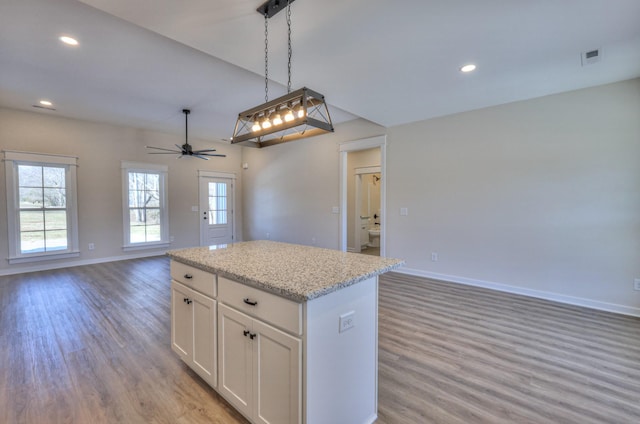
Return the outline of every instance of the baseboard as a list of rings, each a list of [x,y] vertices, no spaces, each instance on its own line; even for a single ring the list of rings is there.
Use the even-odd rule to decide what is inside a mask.
[[[42,263],[29,267],[22,267],[14,269],[4,269],[0,270],[0,276],[12,275],[31,272],[45,271],[49,270],[94,264],[119,261],[123,260],[165,255],[167,251],[156,251],[150,252],[142,252],[126,255],[97,258],[81,260],[67,261],[63,263],[57,263],[53,264],[49,263]]]
[[[640,308],[633,307],[569,296],[556,293],[536,290],[513,286],[499,283],[437,273],[403,267],[393,272],[415,276],[478,287],[486,288],[509,293],[523,295],[577,306],[581,306],[594,309],[626,315],[640,317]]]

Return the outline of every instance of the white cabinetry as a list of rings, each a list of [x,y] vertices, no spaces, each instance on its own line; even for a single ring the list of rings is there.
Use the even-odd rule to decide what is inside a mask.
[[[301,386],[302,342],[300,338],[282,331],[267,323],[273,320],[288,328],[300,328],[301,304],[296,303],[220,277],[220,298],[221,304],[218,312],[219,340],[219,392],[242,413],[254,423],[287,424],[296,424],[301,422]],[[227,302],[247,311],[245,313],[226,305]],[[290,320],[279,321],[283,318],[283,310]]]
[[[215,296],[216,292],[216,276],[181,264],[173,261],[171,267],[172,282],[171,287],[171,340],[172,348],[180,357],[189,366],[213,387],[217,387],[217,312]]]
[[[377,419],[377,276],[301,303],[173,261],[171,265],[172,287],[172,349],[211,386],[254,424],[371,424]],[[343,325],[344,318],[349,316],[349,325]]]

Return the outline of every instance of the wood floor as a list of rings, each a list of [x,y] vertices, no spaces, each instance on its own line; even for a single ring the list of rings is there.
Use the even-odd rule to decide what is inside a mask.
[[[381,279],[379,301],[379,423],[417,423],[640,423],[640,319],[482,289],[389,273]]]
[[[485,290],[390,273],[380,279],[379,360],[379,424],[438,423],[640,423],[640,319]],[[12,276],[0,277],[0,423],[132,423],[243,423],[247,422],[178,359],[170,348],[170,300],[168,259],[159,257]]]

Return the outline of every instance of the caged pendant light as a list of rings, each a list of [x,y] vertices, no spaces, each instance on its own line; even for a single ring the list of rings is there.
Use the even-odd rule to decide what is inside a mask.
[[[334,131],[328,108],[323,95],[306,87],[291,91],[291,62],[292,54],[291,31],[291,3],[295,0],[268,0],[256,10],[263,15],[265,20],[265,103],[239,113],[231,143],[260,148]],[[268,96],[268,19],[283,9],[282,5],[286,5],[288,36],[288,77],[287,94],[276,99],[269,101]]]

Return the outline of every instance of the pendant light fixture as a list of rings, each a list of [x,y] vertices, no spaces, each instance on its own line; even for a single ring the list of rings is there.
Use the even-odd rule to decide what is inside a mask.
[[[185,156],[191,156],[206,160],[210,157],[227,157],[223,154],[213,154],[217,149],[209,149],[193,150],[192,145],[189,144],[188,139],[188,116],[190,113],[190,109],[183,109],[182,111],[185,116],[185,143],[182,145],[175,144],[177,150],[151,146],[144,146],[148,149],[153,149],[157,151],[147,152],[150,154],[179,154],[178,159],[179,159]]]
[[[265,103],[239,113],[231,143],[260,148],[334,131],[328,108],[323,95],[306,87],[291,91],[291,62],[292,54],[291,31],[291,3],[295,0],[268,0],[256,10],[265,18]],[[268,20],[284,8],[287,12],[288,44],[288,75],[287,94],[276,99],[269,101],[268,94]],[[286,4],[286,8],[281,7]]]

